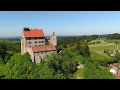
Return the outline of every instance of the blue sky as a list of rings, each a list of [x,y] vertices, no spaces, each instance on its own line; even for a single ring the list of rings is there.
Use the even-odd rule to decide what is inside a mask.
[[[116,33],[120,33],[120,11],[0,11],[0,36],[21,36],[23,27],[35,28],[42,29],[44,30],[44,34],[47,36],[51,35],[53,31],[54,33],[55,31],[56,35],[85,35],[102,34],[107,34]]]

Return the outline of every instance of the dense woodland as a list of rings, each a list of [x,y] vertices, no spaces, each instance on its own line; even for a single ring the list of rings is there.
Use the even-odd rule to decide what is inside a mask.
[[[89,50],[88,43],[86,42],[89,42],[97,38],[101,38],[100,37],[108,39],[119,40],[120,36],[120,34],[112,34],[110,35],[99,35],[83,36],[65,37],[59,38],[58,36],[58,49],[62,49],[62,51],[60,54],[54,53],[51,54],[46,56],[41,63],[37,64],[36,64],[32,62],[31,61],[29,53],[26,53],[23,55],[20,54],[20,42],[13,40],[12,41],[8,39],[9,40],[0,40],[0,78],[3,79],[75,79],[75,77],[73,77],[73,75],[77,70],[76,66],[79,62],[80,63],[84,65],[84,71],[83,75],[84,79],[113,79],[116,77],[111,73],[109,71],[108,64],[111,63],[115,62],[119,62],[120,56],[118,55],[116,55],[115,59],[111,60],[107,59],[107,58],[104,60],[93,60],[95,59],[91,58],[91,54]]]

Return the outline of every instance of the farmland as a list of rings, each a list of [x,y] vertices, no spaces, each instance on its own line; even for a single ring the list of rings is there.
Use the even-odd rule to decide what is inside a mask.
[[[114,40],[109,41],[111,40],[107,41],[103,43],[95,44],[91,44],[90,43],[89,48],[91,55],[91,57],[95,59],[107,59],[105,58],[109,59],[111,59],[113,58],[109,56],[104,53],[104,49],[115,50],[116,50],[116,44],[114,42],[116,41]],[[110,43],[109,44],[109,42],[110,42]],[[119,47],[118,46],[118,48],[119,48]]]
[[[76,78],[78,77],[85,78],[83,77],[84,69],[85,68],[81,68],[79,69],[73,74],[73,78],[77,79]]]

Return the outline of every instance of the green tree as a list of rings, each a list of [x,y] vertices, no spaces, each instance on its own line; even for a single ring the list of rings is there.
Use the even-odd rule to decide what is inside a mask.
[[[8,79],[32,79],[33,78],[32,73],[32,72],[34,69],[34,63],[31,62],[30,55],[27,53],[23,54],[25,55],[16,54],[11,57],[11,58],[6,64],[3,68],[3,72],[4,76],[3,78]]]
[[[86,62],[84,68],[85,66],[84,70],[84,74],[83,75],[85,79],[114,79],[115,77],[116,76],[109,72],[110,71],[106,68],[108,67],[101,67],[98,61],[94,61],[90,62],[89,60]]]
[[[90,54],[88,45],[85,43],[82,44],[78,42],[76,46],[76,51],[81,55],[85,57],[90,57]]]
[[[5,41],[1,41],[0,44],[0,55],[3,60],[4,60],[5,57],[7,53],[7,47]]]
[[[8,41],[2,40],[0,40],[0,56],[5,64],[10,58],[12,56],[16,53],[20,53],[20,44],[15,42]]]
[[[116,46],[116,50],[118,50],[118,41],[115,41]]]
[[[120,54],[116,54],[115,56],[118,62],[120,62]]]

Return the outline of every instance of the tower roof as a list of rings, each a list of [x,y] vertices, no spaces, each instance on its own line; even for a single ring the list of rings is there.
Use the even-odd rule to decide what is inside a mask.
[[[42,29],[30,29],[28,30],[23,30],[23,33],[24,37],[44,37],[44,33]]]

